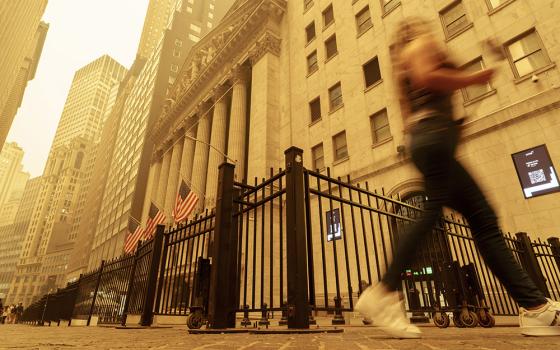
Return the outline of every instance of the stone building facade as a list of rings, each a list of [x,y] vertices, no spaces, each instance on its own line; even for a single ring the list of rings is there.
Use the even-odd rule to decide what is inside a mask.
[[[467,116],[458,157],[473,173],[499,214],[504,231],[530,231],[534,237],[555,235],[560,227],[559,193],[529,198],[524,197],[512,158],[512,154],[545,144],[553,163],[560,160],[559,73],[555,63],[560,54],[557,18],[560,10],[554,1],[506,0],[421,0],[363,0],[343,1],[321,0],[259,0],[236,2],[220,24],[194,47],[170,92],[164,111],[150,134],[155,144],[147,190],[151,199],[165,204],[165,211],[171,211],[181,176],[201,198],[198,211],[215,206],[218,165],[228,159],[236,163],[237,180],[268,177],[270,167],[278,168],[283,165],[283,151],[292,145],[304,149],[304,163],[307,168],[330,168],[333,176],[350,177],[353,182],[367,182],[391,195],[398,194],[405,199],[422,192],[422,182],[406,151],[406,139],[391,66],[390,47],[397,23],[407,16],[421,14],[432,21],[433,28],[458,66],[473,70],[496,64],[499,71],[495,79],[488,85],[458,91],[454,98],[457,117]],[[503,44],[506,60],[496,61],[479,43],[490,37]]]

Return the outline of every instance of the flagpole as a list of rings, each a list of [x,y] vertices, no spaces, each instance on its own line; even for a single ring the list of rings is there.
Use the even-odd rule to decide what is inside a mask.
[[[199,142],[209,147],[218,153],[229,161],[230,161],[235,164],[237,163],[237,161],[231,158],[226,154],[224,153],[214,146],[208,143],[198,139],[189,135],[185,134],[185,138],[187,138],[196,142]]]

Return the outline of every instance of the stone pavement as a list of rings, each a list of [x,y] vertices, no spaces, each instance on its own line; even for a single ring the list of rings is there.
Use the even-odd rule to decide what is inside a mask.
[[[185,326],[169,328],[147,329],[130,329],[122,330],[104,327],[43,327],[20,325],[0,325],[0,349],[166,349],[210,350],[225,349],[237,350],[248,349],[341,349],[376,350],[401,349],[436,350],[449,349],[458,350],[481,349],[511,350],[524,349],[560,349],[560,337],[540,338],[530,338],[521,336],[516,327],[499,327],[491,329],[474,328],[470,329],[423,327],[424,338],[416,340],[397,340],[388,338],[378,329],[371,327],[345,327],[342,334],[272,335],[229,334],[225,335],[189,335]]]

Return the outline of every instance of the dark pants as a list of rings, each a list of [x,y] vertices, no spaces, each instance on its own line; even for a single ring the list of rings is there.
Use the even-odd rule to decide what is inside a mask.
[[[433,117],[419,122],[412,130],[411,141],[412,160],[424,177],[426,194],[425,213],[417,222],[410,227],[399,242],[394,259],[383,279],[384,284],[393,290],[401,289],[401,272],[410,264],[419,244],[424,241],[441,215],[443,206],[449,207],[461,213],[469,222],[476,245],[487,265],[498,278],[518,304],[523,307],[534,307],[546,302],[545,297],[515,259],[500,231],[496,215],[478,186],[470,175],[454,157],[459,137],[459,128],[454,121],[441,117]]]

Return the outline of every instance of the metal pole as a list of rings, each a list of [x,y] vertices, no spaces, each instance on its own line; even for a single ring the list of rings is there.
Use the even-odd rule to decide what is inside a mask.
[[[286,229],[287,251],[287,274],[288,304],[288,328],[292,328],[309,329],[309,309],[307,255],[307,247],[305,217],[304,178],[303,163],[303,151],[297,147],[292,147],[285,151],[286,173]]]
[[[103,269],[105,264],[105,260],[102,260],[101,263],[98,273],[96,284],[93,297],[88,316],[87,322],[87,326],[89,326],[91,321],[92,314],[94,310],[97,295],[99,287],[101,280]]]
[[[234,175],[235,165],[228,163],[223,163],[219,168],[219,174],[215,220],[214,239],[211,253],[211,272],[208,313],[209,327],[215,329],[222,329],[235,327],[236,302],[235,297],[238,292],[234,289],[238,285],[237,278],[237,241],[238,237],[233,220]]]
[[[146,294],[144,301],[140,323],[141,326],[150,326],[153,321],[153,313],[156,290],[157,290],[157,282],[163,243],[165,227],[164,225],[158,225],[156,229],[155,237],[153,242],[152,253],[147,279]]]
[[[560,239],[556,237],[552,237],[547,239],[547,240],[551,247],[551,251],[554,256],[554,259],[556,263],[558,269],[560,270]]]
[[[517,232],[516,236],[521,247],[523,254],[521,254],[522,259],[521,260],[523,267],[534,282],[537,287],[543,292],[546,297],[550,297],[548,289],[546,285],[546,281],[543,275],[536,256],[533,249],[530,238],[527,233],[523,232]]]
[[[126,326],[127,315],[133,288],[133,286],[138,259],[141,243],[140,239],[137,243],[137,246],[134,257],[134,262],[132,266],[130,275],[127,287],[127,292],[123,308],[123,312],[121,320],[121,325]]]

